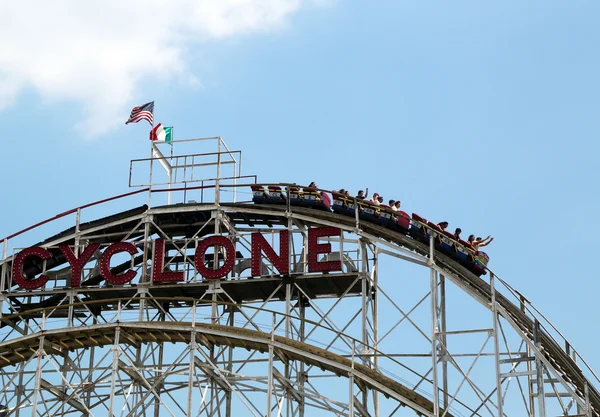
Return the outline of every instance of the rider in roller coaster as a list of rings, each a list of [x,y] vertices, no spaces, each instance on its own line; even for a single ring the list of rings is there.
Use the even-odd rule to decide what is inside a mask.
[[[494,238],[489,235],[484,239],[480,237],[474,238],[476,237],[472,234],[468,237],[468,241],[474,250],[478,251],[480,247],[486,246],[490,244],[493,240]]]
[[[475,235],[470,235],[468,239],[468,243],[473,250],[477,251],[481,247],[487,246],[493,241],[493,237],[489,236],[484,239],[480,237],[475,238]],[[374,193],[372,198],[368,200],[372,205],[388,207],[383,204],[383,198],[378,193]],[[393,211],[399,211],[401,206],[400,200],[389,199],[389,208]],[[359,190],[355,198],[358,200],[365,200],[368,195],[368,187],[366,194],[363,190]],[[446,231],[449,224],[447,221],[442,221],[437,224],[442,231]],[[456,241],[460,241],[460,235],[462,231],[460,228],[456,228],[454,234],[453,234]],[[337,192],[349,197],[350,196],[349,191],[342,188]],[[313,181],[309,186],[309,188],[317,188],[315,183]]]

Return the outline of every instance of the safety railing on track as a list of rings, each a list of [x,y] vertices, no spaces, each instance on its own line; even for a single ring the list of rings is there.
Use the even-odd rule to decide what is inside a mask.
[[[586,375],[587,378],[592,380],[600,385],[600,379],[588,363],[551,321],[524,296],[518,291],[511,287],[508,283],[495,275],[496,280],[501,283],[502,287],[507,291],[500,294],[510,294],[516,299],[522,311],[529,315],[533,322],[537,322],[544,333],[548,336],[569,355],[578,366]],[[498,286],[495,290],[498,291]]]

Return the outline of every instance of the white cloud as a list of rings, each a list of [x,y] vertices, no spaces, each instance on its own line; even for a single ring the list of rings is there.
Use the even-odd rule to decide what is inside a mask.
[[[187,67],[185,51],[196,43],[208,40],[232,37],[281,28],[289,16],[300,8],[302,0],[55,0],[51,1],[21,0],[0,2],[0,14],[3,22],[0,28],[0,110],[13,104],[23,89],[33,87],[45,100],[74,102],[82,105],[82,122],[75,127],[89,136],[105,133],[123,121],[131,106],[137,92],[136,87],[143,77],[178,77],[194,80]],[[324,0],[311,0],[317,4]]]

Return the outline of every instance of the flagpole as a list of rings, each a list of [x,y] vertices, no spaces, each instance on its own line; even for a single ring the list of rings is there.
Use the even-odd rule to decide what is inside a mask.
[[[168,178],[168,188],[169,190],[167,194],[168,198],[167,204],[170,205],[171,203],[172,192],[170,191],[172,188],[172,167],[158,148],[158,146],[151,140],[152,153],[151,156],[152,158],[156,157],[166,171]],[[153,117],[151,125],[152,126],[151,133],[154,129],[154,116],[155,112],[153,111]],[[153,109],[154,110],[156,106],[155,107],[155,103]]]
[[[151,207],[152,186],[153,163],[153,150],[151,147],[150,164],[149,180],[148,187],[148,207]]]
[[[171,206],[171,201],[172,194],[170,190],[171,190],[172,186],[172,168],[171,164],[166,161],[166,159],[163,154],[159,151],[157,146],[153,143],[157,151],[164,162],[163,166],[167,172],[168,180],[168,188],[169,190],[167,194],[168,198],[167,204]],[[153,120],[154,122],[154,117]]]
[[[167,173],[168,179],[168,189],[171,190],[172,186],[172,167],[160,150],[158,148],[155,143],[152,143],[152,157],[157,159],[163,167]],[[168,204],[171,205],[171,191],[168,191]]]
[[[153,161],[154,155],[154,144],[151,140],[151,157],[150,172],[149,191],[148,206],[151,207],[152,185],[152,176],[154,160]],[[155,103],[153,103],[152,108],[152,115],[151,130],[151,134],[154,128],[154,109]]]

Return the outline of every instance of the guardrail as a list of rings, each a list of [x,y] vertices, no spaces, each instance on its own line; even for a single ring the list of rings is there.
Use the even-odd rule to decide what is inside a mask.
[[[581,355],[568,340],[548,318],[539,310],[524,296],[518,291],[513,288],[506,282],[496,275],[495,279],[500,282],[503,288],[518,301],[522,311],[529,315],[533,322],[537,322],[542,330],[559,346],[566,352],[586,375],[587,379],[592,379],[600,385],[600,379]],[[506,293],[502,292],[501,293],[506,296]],[[495,290],[498,291],[498,286]]]

